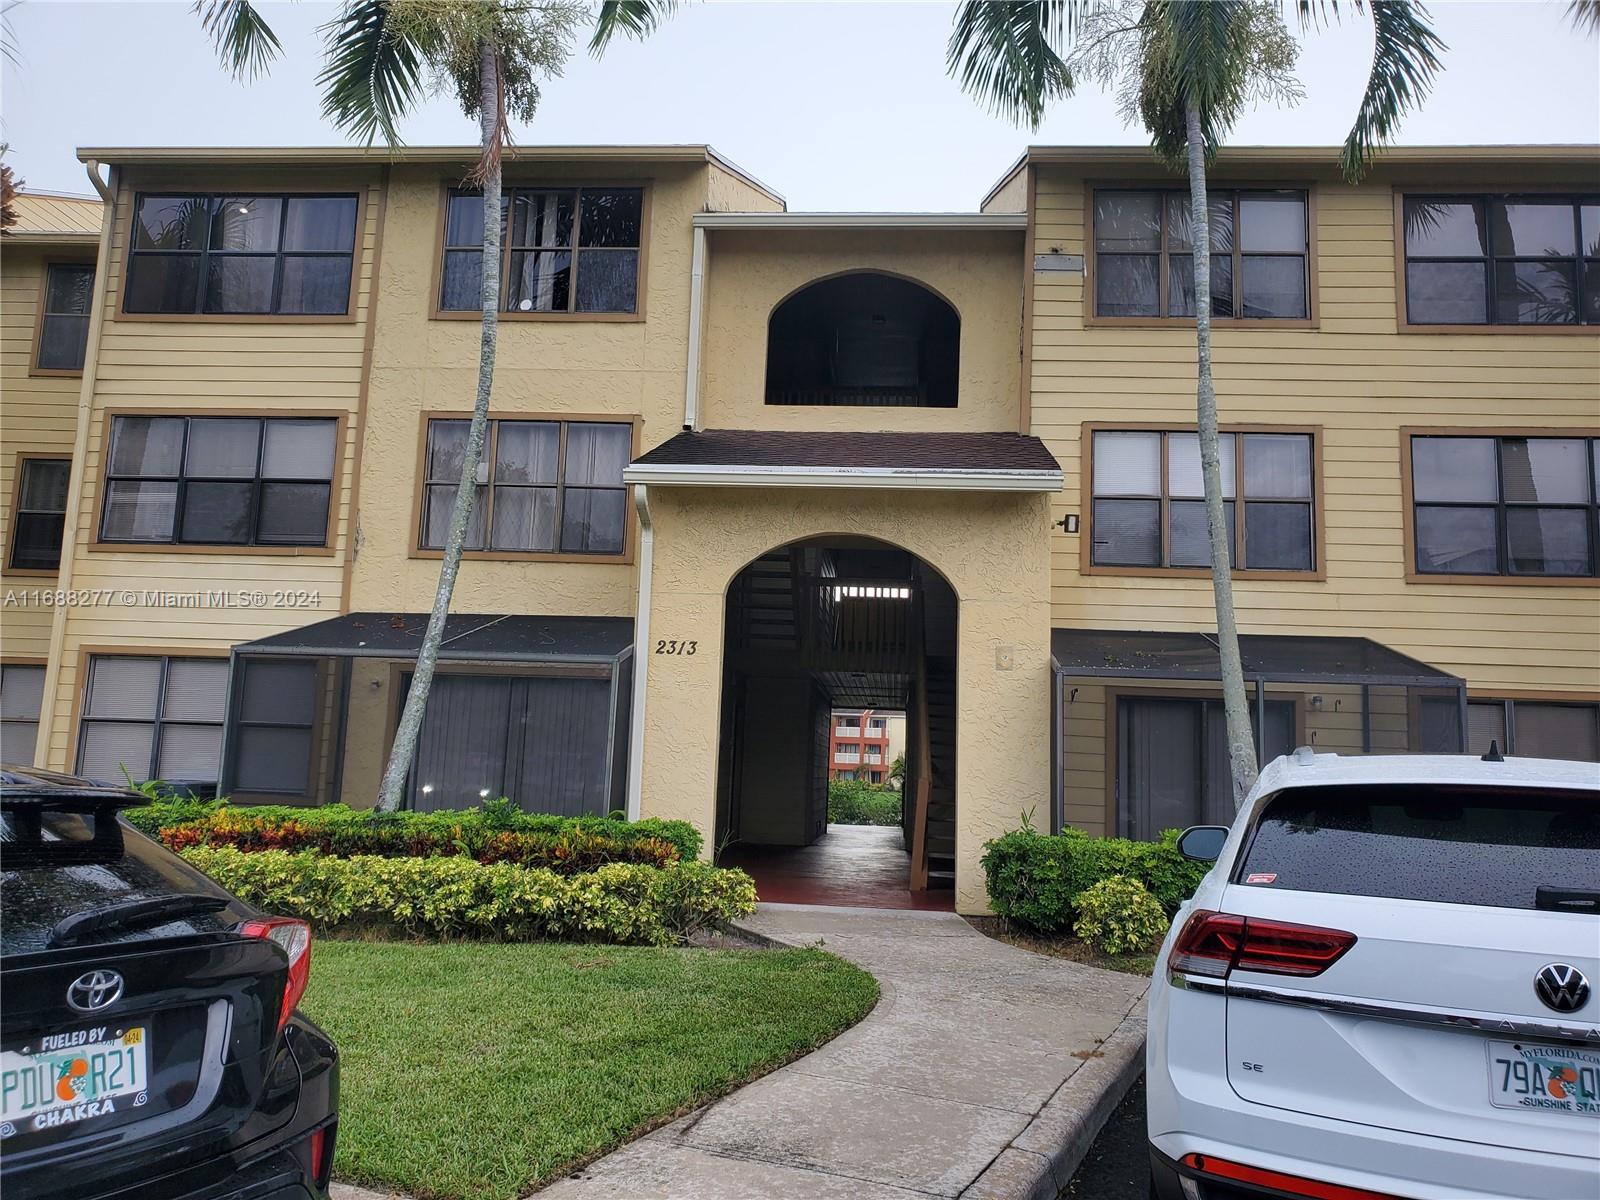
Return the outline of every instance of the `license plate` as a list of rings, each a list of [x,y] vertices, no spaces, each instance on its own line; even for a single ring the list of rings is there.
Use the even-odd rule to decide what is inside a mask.
[[[1488,1045],[1490,1102],[1497,1107],[1536,1111],[1564,1112],[1600,1117],[1600,1051],[1574,1047],[1564,1047],[1522,1042],[1490,1041]]]
[[[54,1129],[109,1115],[128,1107],[139,1107],[147,1102],[149,1048],[147,1026],[92,1026],[40,1037],[18,1049],[0,1050],[0,1136]]]

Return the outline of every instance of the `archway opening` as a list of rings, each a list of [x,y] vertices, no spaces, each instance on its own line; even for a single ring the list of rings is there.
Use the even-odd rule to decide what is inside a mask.
[[[956,596],[933,566],[902,548],[871,538],[834,536],[791,543],[750,562],[729,584],[725,604],[725,650],[717,795],[717,842],[722,862],[751,871],[762,900],[880,907],[951,908],[953,900],[956,817]],[[870,712],[905,714],[904,774],[899,783],[900,815],[897,825],[829,824],[828,797],[834,757],[852,740],[838,737],[839,715]],[[862,730],[860,754],[868,754],[870,721]]]

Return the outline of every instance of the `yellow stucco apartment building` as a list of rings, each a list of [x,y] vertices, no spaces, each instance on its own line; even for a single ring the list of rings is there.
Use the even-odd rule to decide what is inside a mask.
[[[806,214],[705,146],[517,148],[508,158],[502,315],[490,451],[408,802],[418,809],[459,806],[504,793],[530,809],[685,817],[710,844],[806,845],[824,833],[827,724],[833,706],[906,711],[908,887],[953,887],[960,912],[983,912],[982,843],[1020,821],[1139,838],[1229,812],[1193,410],[1193,295],[1186,194],[1144,149],[1033,147],[968,214]],[[168,779],[250,800],[371,804],[432,594],[477,371],[481,200],[460,186],[470,150],[409,148],[395,156],[341,149],[84,149],[101,200],[25,194],[3,245],[3,664],[4,756],[94,776]],[[1359,187],[1341,181],[1331,149],[1238,149],[1221,154],[1211,182],[1215,359],[1246,671],[1262,752],[1462,750],[1600,760],[1600,158],[1592,146],[1395,149]]]

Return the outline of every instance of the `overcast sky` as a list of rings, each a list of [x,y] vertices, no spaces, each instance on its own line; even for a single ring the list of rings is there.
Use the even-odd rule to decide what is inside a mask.
[[[521,144],[708,143],[786,196],[793,210],[971,210],[1027,143],[1112,144],[1144,140],[1118,120],[1112,99],[1089,89],[1053,108],[1037,135],[1012,127],[977,108],[943,72],[951,6],[942,4],[784,4],[747,2],[689,4],[647,43],[619,42],[598,62],[579,50],[561,78],[548,83],[538,119],[515,132]],[[314,145],[340,141],[320,118],[314,78],[320,59],[320,27],[337,10],[333,3],[263,4],[287,51],[266,78],[240,85],[221,72],[187,0],[106,3],[102,0],[6,0],[22,61],[5,65],[0,119],[19,175],[36,188],[84,192],[88,183],[73,153],[78,145]],[[1565,0],[1501,3],[1451,0],[1431,4],[1436,26],[1449,45],[1445,73],[1423,112],[1408,118],[1400,139],[1407,144],[1511,142],[1600,144],[1600,43],[1576,35],[1564,21]],[[1344,24],[1308,37],[1298,72],[1309,96],[1297,109],[1249,113],[1236,129],[1234,144],[1333,144],[1342,140],[1355,109],[1372,49],[1369,22],[1348,16]],[[474,141],[476,129],[450,101],[436,98],[407,121],[402,134],[411,145]]]

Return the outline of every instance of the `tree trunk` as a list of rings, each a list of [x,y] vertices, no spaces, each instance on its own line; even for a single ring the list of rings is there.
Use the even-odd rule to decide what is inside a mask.
[[[1204,138],[1198,105],[1191,99],[1186,107],[1188,173],[1190,186],[1193,262],[1197,344],[1197,425],[1209,538],[1223,698],[1234,806],[1238,810],[1257,778],[1258,766],[1244,683],[1232,589],[1230,554],[1231,537],[1222,494],[1217,406],[1211,363],[1210,237]],[[1241,504],[1242,480],[1236,480],[1235,504]]]
[[[377,808],[393,812],[401,803],[425,711],[467,533],[475,503],[478,469],[484,454],[496,349],[500,288],[502,171],[498,149],[501,104],[497,46],[487,40],[480,44],[480,117],[483,172],[483,274],[481,294],[481,336],[479,373],[468,442],[444,548],[435,599],[382,782]]]

